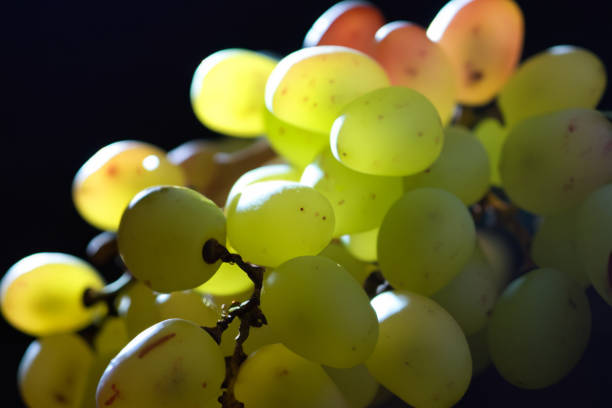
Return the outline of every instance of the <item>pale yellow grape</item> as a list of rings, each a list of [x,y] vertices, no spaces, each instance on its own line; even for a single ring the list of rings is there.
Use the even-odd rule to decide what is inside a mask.
[[[256,352],[250,355],[240,368],[236,381],[234,390],[237,399],[245,404],[247,408],[349,408],[348,404],[337,387],[321,366],[294,353],[281,344],[277,343],[262,347]]]
[[[587,345],[590,334],[591,318],[589,303],[582,287],[568,276],[554,269],[545,268],[532,271],[514,280],[506,289],[496,304],[488,324],[487,333],[487,343],[493,363],[503,378],[517,387],[529,389],[539,389],[557,383],[569,373],[579,361]]]
[[[136,337],[113,358],[99,381],[96,397],[98,407],[112,406],[114,408],[149,408],[186,407],[197,406],[203,408],[216,406],[221,384],[225,376],[225,363],[219,347],[208,333],[195,324],[181,319],[168,319],[149,328]]]
[[[102,303],[86,308],[83,302],[83,296],[86,289],[101,289],[104,285],[103,278],[91,265],[77,257],[65,253],[42,252],[27,256],[11,266],[0,282],[0,305],[4,318],[17,329],[32,336],[41,336],[82,329],[106,312],[106,306]]]
[[[318,254],[331,240],[334,228],[334,212],[327,198],[313,188],[295,182],[281,181],[265,181],[245,187],[232,201],[231,205],[226,209],[228,237],[230,243],[246,261],[261,265],[274,267],[285,261],[298,256]]]
[[[431,299],[408,291],[389,291],[377,295],[371,302],[377,314],[380,326],[379,339],[373,354],[366,362],[367,368],[377,381],[408,404],[417,407],[450,407],[458,401],[466,391],[470,382],[472,371],[472,365],[469,348],[465,337],[460,327],[446,311]]]
[[[343,266],[361,286],[364,282],[370,273],[370,266],[364,262],[354,257],[339,240],[332,240],[332,242],[318,255],[326,257]]]
[[[393,205],[385,217],[379,231],[377,247],[380,270],[394,288],[409,290],[426,295],[431,295],[451,281],[461,270],[468,261],[474,250],[475,244],[475,228],[473,220],[467,208],[456,196],[443,190],[432,188],[419,188],[406,193]]]
[[[265,91],[266,108],[280,119],[302,128],[321,133],[328,133],[334,121],[344,107],[355,98],[368,92],[389,85],[389,80],[384,70],[374,59],[356,50],[340,46],[317,46],[298,50],[283,58],[270,74]]]
[[[424,171],[417,174],[403,177],[404,190],[408,191],[421,187],[434,187],[443,189],[456,195],[464,204],[469,205],[476,203],[485,195],[489,188],[490,182],[490,166],[486,150],[479,140],[469,130],[456,126],[450,126],[444,130],[444,144],[441,154],[431,166]]]
[[[495,186],[501,186],[501,179],[499,173],[499,163],[502,147],[507,135],[507,131],[497,119],[493,118],[486,118],[478,122],[478,123],[474,129],[474,133],[477,139],[481,142],[487,153],[490,166],[490,182]]]
[[[470,350],[472,361],[472,372],[473,376],[481,374],[491,365],[491,360],[487,344],[487,329],[486,326],[484,328],[477,332],[466,337]]]
[[[222,334],[220,346],[223,356],[230,356],[234,353],[236,342],[236,338],[239,333],[240,323],[240,319],[234,319],[227,328]]]
[[[153,289],[160,292],[168,292],[193,288],[202,284],[214,274],[220,265],[221,260],[209,265],[202,257],[202,249],[207,240],[214,239],[223,244],[226,239],[226,222],[222,211],[210,200],[196,191],[187,188],[175,186],[157,186],[142,191],[130,203],[122,217],[118,233],[118,245],[121,256],[130,271],[137,279],[141,280]]]
[[[579,208],[576,220],[576,242],[581,259],[587,274],[595,289],[608,304],[612,305],[612,184],[607,184],[589,195]]]
[[[364,362],[370,355],[376,343],[378,332],[377,318],[366,294],[359,284],[342,266],[323,256],[305,256],[292,259],[282,264],[270,272],[265,279],[261,297],[261,304],[270,325],[283,343],[294,352],[312,361],[338,368],[348,368]]]
[[[192,290],[186,290],[184,291],[178,291],[166,294],[158,294],[156,300],[161,320],[173,318],[179,318],[191,321],[200,326],[212,327],[216,325],[219,315],[218,309],[212,304],[210,300],[205,299],[200,293]]]
[[[252,293],[254,288],[254,284],[245,272],[238,265],[227,263],[223,263],[211,278],[203,284],[194,289],[212,299],[215,304],[230,304],[232,300],[241,301],[248,299]]]
[[[190,94],[192,107],[197,117],[204,125],[213,130],[227,135],[243,137],[252,137],[257,136],[264,132],[264,113],[265,109],[264,100],[265,85],[269,75],[277,64],[277,60],[263,53],[244,49],[234,48],[217,51],[205,58],[196,69],[192,80]]]
[[[354,257],[365,262],[373,262],[377,261],[377,244],[379,228],[376,228],[371,230],[363,232],[344,235],[340,238],[341,242]]]
[[[500,92],[497,101],[506,123],[511,126],[529,117],[569,108],[595,108],[603,95],[607,80],[606,70],[601,60],[590,51],[582,48],[568,45],[562,45],[549,48],[530,57],[522,63]]]
[[[18,372],[18,387],[24,402],[30,408],[78,408],[84,395],[86,379],[93,361],[93,353],[85,341],[76,334],[66,333],[41,338],[33,341],[28,347],[19,365]]]
[[[477,243],[474,256],[479,256],[488,262],[491,267],[491,271],[493,274],[493,280],[497,289],[498,293],[502,292],[515,274],[518,272],[519,266],[517,259],[517,254],[512,247],[508,237],[495,230],[479,228],[477,231]]]
[[[104,230],[116,231],[118,227],[123,212],[133,197],[140,191],[148,187],[161,184],[176,185],[185,185],[185,175],[181,167],[170,162],[166,157],[166,151],[145,142],[127,140],[113,143],[102,148],[83,164],[75,176],[72,186],[72,198],[78,212],[86,221],[95,227]]]
[[[123,346],[111,353],[103,353],[95,352],[93,356],[93,361],[87,374],[85,381],[83,396],[81,400],[80,408],[97,408],[96,401],[96,391],[99,380],[106,368],[114,356],[121,350]]]
[[[249,335],[246,340],[243,344],[243,351],[248,355],[267,345],[277,343],[280,341],[277,334],[274,331],[269,324],[267,324],[260,327],[250,327]],[[265,310],[264,313],[265,316]]]
[[[124,292],[120,295],[118,303],[118,314],[124,319],[127,329],[129,339],[133,338],[141,332],[161,320],[160,316],[159,309],[156,303],[156,293],[141,282],[137,281]]]
[[[404,176],[417,173],[429,167],[439,157],[444,141],[444,134],[439,116],[434,106],[421,94],[409,88],[395,86],[382,88],[368,93],[354,100],[346,106],[334,122],[330,135],[330,144],[334,157],[346,166],[358,172],[383,176]]]
[[[351,408],[364,408],[370,405],[376,396],[379,389],[379,384],[368,371],[364,363],[351,368],[336,368],[324,366],[322,367],[341,391]]]
[[[128,334],[127,324],[124,318],[116,316],[107,316],[98,330],[93,339],[93,344],[96,354],[114,354],[126,345],[131,338]]]
[[[612,180],[612,124],[598,111],[587,109],[568,109],[527,119],[514,126],[508,135],[503,148],[500,163],[500,173],[505,191],[511,200],[521,208],[540,215],[558,214],[579,204],[589,193]]]
[[[325,148],[304,170],[299,183],[312,187],[323,194],[329,201],[334,211],[335,217],[334,237],[350,233],[361,232],[379,227],[384,216],[390,207],[402,194],[402,180],[398,177],[389,177],[366,174],[355,171],[340,163],[332,154],[329,148]]]

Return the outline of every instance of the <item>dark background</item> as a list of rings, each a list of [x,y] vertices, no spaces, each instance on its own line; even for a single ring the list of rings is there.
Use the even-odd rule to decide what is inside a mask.
[[[0,168],[3,223],[0,259],[0,275],[22,257],[38,251],[61,251],[84,257],[86,242],[98,232],[80,219],[72,204],[70,192],[72,178],[83,162],[104,145],[123,139],[136,139],[150,142],[168,150],[188,140],[213,136],[194,117],[189,103],[188,92],[192,75],[198,63],[209,54],[223,48],[240,47],[286,54],[300,47],[305,33],[318,16],[335,2],[318,0],[297,3],[230,1],[92,1],[37,0],[8,3],[0,14],[2,89]],[[593,314],[593,332],[588,350],[576,369],[561,383],[541,391],[523,391],[505,383],[492,368],[475,380],[461,404],[466,407],[479,406],[512,407],[519,406],[612,407],[612,309],[589,290]],[[586,47],[600,56],[610,71],[612,64],[610,16],[601,1],[547,2],[520,0],[526,21],[525,58],[552,45],[571,44]],[[9,379],[2,382],[2,407],[21,407],[14,380],[19,359],[31,339],[15,331],[2,320],[0,326],[2,369]],[[410,20],[426,26],[445,1],[413,1],[389,2],[377,1],[388,20]],[[612,98],[608,91],[599,107],[612,111]]]

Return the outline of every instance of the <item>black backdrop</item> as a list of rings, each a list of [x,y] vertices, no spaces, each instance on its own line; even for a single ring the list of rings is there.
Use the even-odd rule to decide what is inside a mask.
[[[299,48],[305,33],[312,23],[333,1],[314,0],[300,3],[190,0],[158,1],[95,1],[36,0],[6,5],[0,16],[0,36],[2,43],[2,107],[0,160],[3,224],[0,260],[0,275],[21,257],[40,251],[61,251],[84,257],[85,244],[97,232],[80,219],[71,202],[70,189],[73,176],[82,163],[103,145],[122,139],[139,139],[170,149],[187,140],[213,136],[194,117],[189,104],[188,91],[192,74],[201,59],[219,49],[234,47],[273,51],[282,55]],[[542,391],[523,391],[504,383],[493,369],[474,381],[461,405],[506,407],[523,406],[612,406],[612,314],[612,310],[590,290],[589,294],[594,316],[592,339],[587,352],[577,368],[559,384]],[[523,56],[527,57],[547,47],[560,44],[572,44],[586,47],[599,55],[610,69],[612,62],[610,18],[603,3],[595,0],[543,2],[519,0],[526,18],[526,41]],[[15,384],[17,364],[30,338],[15,331],[2,320],[0,326],[2,369],[9,379],[2,382],[2,407],[21,407]],[[426,26],[445,1],[438,0],[414,2],[377,2],[388,20],[410,20]],[[600,108],[612,110],[611,93],[607,91]]]

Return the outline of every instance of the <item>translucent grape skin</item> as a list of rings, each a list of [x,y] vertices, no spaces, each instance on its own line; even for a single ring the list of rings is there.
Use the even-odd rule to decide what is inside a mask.
[[[164,184],[171,185],[185,185],[185,176],[181,167],[170,162],[166,157],[166,152],[159,148],[150,144],[138,141],[124,140],[103,147],[84,163],[75,176],[72,187],[72,197],[76,208],[81,216],[89,223],[95,227],[103,230],[116,231],[118,227],[123,212],[133,197],[140,191],[151,186]]]
[[[346,166],[358,172],[383,176],[404,176],[417,173],[426,169],[436,160],[442,149],[444,137],[441,122],[435,107],[419,92],[403,87],[393,86],[379,89],[360,96],[348,104],[334,122],[330,135],[330,144],[334,157]]]
[[[554,269],[543,268],[534,270],[514,280],[506,289],[496,304],[488,324],[487,333],[487,343],[493,363],[503,378],[519,388],[536,389],[547,387],[558,382],[570,372],[580,359],[587,345],[590,334],[591,316],[589,302],[581,286],[568,276]]]
[[[379,231],[377,247],[379,264],[382,274],[395,288],[408,290],[425,295],[431,295],[448,283],[459,273],[474,251],[475,245],[475,227],[471,215],[465,206],[457,197],[443,190],[431,188],[419,188],[406,193],[393,205],[385,217]]]
[[[118,244],[120,253],[126,265],[132,274],[153,289],[160,292],[168,292],[193,288],[202,284],[215,273],[221,262],[209,264],[202,259],[202,248],[210,238],[224,243],[226,239],[226,222],[222,211],[211,201],[196,191],[187,188],[174,186],[156,186],[142,191],[130,203],[122,217],[118,233]]]
[[[289,349],[312,361],[338,368],[348,368],[362,363],[369,357],[376,343],[378,332],[376,317],[365,292],[352,276],[340,265],[325,257],[319,256],[305,256],[291,259],[271,271],[265,279],[261,297],[261,303],[269,323],[280,339]]]
[[[511,200],[523,209],[541,215],[557,214],[576,206],[592,191],[612,180],[612,125],[600,112],[589,109],[568,109],[527,119],[514,126],[508,135],[503,148],[500,163],[500,173],[505,191]]]
[[[23,258],[11,266],[0,282],[0,308],[5,319],[18,330],[33,336],[43,336],[65,332],[80,330],[106,313],[106,306],[101,303],[87,308],[83,302],[83,295],[86,289],[100,289],[105,285],[102,276],[87,262],[69,254],[49,252],[41,252]]]
[[[499,164],[501,152],[507,133],[507,128],[504,128],[500,122],[494,118],[486,118],[480,121],[479,121],[473,131],[477,139],[481,142],[487,153],[490,166],[490,180],[492,185],[499,187],[502,185],[499,173]]]
[[[370,273],[371,267],[366,263],[354,257],[339,240],[335,239],[330,242],[330,243],[318,256],[323,256],[328,258],[343,266],[356,280],[362,286]]]
[[[253,282],[248,276],[238,265],[226,263],[223,263],[211,278],[201,285],[194,289],[210,299],[215,305],[230,304],[234,300],[239,302],[248,299],[252,293],[254,288]]]
[[[347,369],[342,369],[324,366],[323,368],[337,386],[344,396],[351,408],[366,408],[371,404],[376,396],[379,389],[379,384],[368,371],[364,363]]]
[[[187,290],[183,291],[177,291],[166,294],[157,294],[156,301],[160,315],[160,320],[164,320],[174,318],[178,318],[191,321],[201,326],[208,327],[214,327],[220,316],[219,310],[217,310],[216,306],[206,299],[199,293],[193,290]]]
[[[156,293],[140,281],[136,281],[119,296],[117,308],[119,316],[123,318],[125,322],[129,339],[132,339],[142,331],[161,320],[160,314],[156,302]]]
[[[344,235],[339,238],[341,242],[351,255],[360,260],[366,262],[377,262],[377,244],[379,228],[376,228],[371,230],[359,233]]]

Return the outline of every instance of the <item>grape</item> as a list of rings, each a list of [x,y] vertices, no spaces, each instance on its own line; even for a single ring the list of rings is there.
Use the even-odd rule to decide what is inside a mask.
[[[245,354],[249,355],[255,352],[261,348],[267,345],[277,343],[280,341],[278,336],[270,326],[267,324],[260,327],[250,327],[249,335],[246,340],[243,344],[243,350]]]
[[[156,302],[156,294],[148,287],[140,281],[137,281],[119,296],[118,307],[118,315],[124,318],[128,334],[128,338],[131,339],[144,330],[161,320],[158,308]]]
[[[156,291],[167,292],[193,288],[202,284],[214,274],[222,262],[220,260],[211,265],[203,261],[202,248],[209,239],[215,239],[219,242],[225,242],[226,234],[226,222],[222,211],[211,201],[196,191],[187,188],[174,186],[158,186],[145,189],[132,200],[122,217],[118,233],[118,245],[122,258],[132,274]]]
[[[372,352],[378,335],[376,317],[367,296],[361,287],[342,266],[325,257],[317,256],[305,256],[289,260],[270,272],[265,280],[261,296],[261,304],[270,325],[284,344],[293,351],[310,360],[333,367],[348,368],[364,362]]]
[[[512,278],[513,275],[518,272],[519,266],[516,253],[509,241],[508,237],[495,230],[480,228],[477,231],[477,241],[476,250],[473,256],[479,256],[491,266],[492,278],[499,294],[501,293]]]
[[[124,407],[135,408],[145,407],[150,408],[162,407],[195,406],[206,408],[216,406],[220,387],[225,375],[225,363],[219,347],[208,333],[195,324],[181,319],[171,319],[162,321],[142,332],[117,354],[106,369],[99,381],[96,398],[98,407],[108,406],[112,404],[113,408],[120,408]]]
[[[264,113],[265,109],[264,100],[265,85],[269,75],[277,64],[277,60],[263,53],[236,48],[217,51],[205,58],[196,69],[192,80],[190,94],[192,107],[197,117],[204,125],[213,130],[228,135],[242,137],[252,137],[260,135],[264,130]]]
[[[281,344],[277,343],[265,346],[249,356],[240,368],[235,385],[235,394],[238,400],[244,403],[246,408],[348,408],[347,403],[334,383],[325,372],[321,366],[294,353]]]
[[[314,161],[305,168],[299,183],[312,187],[324,195],[329,201],[334,211],[335,217],[335,223],[334,236],[364,231],[379,227],[385,214],[389,208],[402,194],[402,182],[400,177],[386,177],[360,173],[352,170],[336,160],[329,149],[325,149],[318,155]]]
[[[108,365],[117,352],[121,350],[122,347],[112,353],[102,353],[96,352],[93,357],[93,361],[85,379],[85,383],[84,387],[83,396],[81,400],[80,408],[97,408],[96,403],[96,391],[99,380]]]
[[[514,280],[505,290],[496,304],[488,324],[487,335],[487,343],[493,363],[503,378],[517,387],[531,389],[543,388],[556,383],[568,374],[580,359],[587,345],[590,333],[591,317],[589,302],[582,288],[568,276],[554,269],[545,268],[532,271]]]
[[[228,222],[228,237],[231,244],[245,260],[256,264],[274,267],[287,260],[298,256],[318,254],[331,240],[334,227],[334,213],[329,201],[320,193],[312,188],[295,182],[279,181],[265,181],[245,187],[232,201],[231,205],[226,210]]]
[[[343,266],[357,281],[362,286],[371,271],[369,265],[353,257],[340,241],[336,240],[332,240],[330,244],[318,255],[326,257]]]
[[[492,185],[499,187],[501,186],[501,179],[499,173],[499,162],[502,148],[506,138],[507,132],[506,130],[498,120],[493,118],[487,118],[480,121],[474,129],[474,133],[477,139],[481,142],[487,153],[490,166],[490,180]]]
[[[508,135],[502,151],[500,163],[500,173],[505,191],[511,200],[525,210],[542,215],[557,214],[576,206],[592,191],[612,180],[612,124],[599,112],[587,109],[568,109],[527,119],[513,127]]]
[[[488,349],[487,342],[487,330],[486,326],[484,328],[477,332],[466,337],[470,350],[472,361],[472,370],[473,376],[481,374],[491,365],[491,360]]]
[[[405,289],[426,295],[431,295],[451,281],[465,265],[474,251],[475,245],[475,227],[469,211],[457,197],[443,190],[431,188],[419,188],[406,193],[393,205],[385,217],[379,231],[378,240],[378,261],[382,273],[392,286],[399,289]]]
[[[186,290],[184,291],[178,291],[167,294],[158,294],[156,298],[160,316],[160,320],[164,320],[174,318],[179,318],[193,322],[200,326],[211,327],[215,326],[219,317],[219,312],[213,304],[199,293],[192,290]]]
[[[235,264],[223,263],[210,279],[195,289],[197,291],[212,299],[214,304],[230,304],[232,300],[243,301],[249,298],[254,288],[253,282],[243,270]]]
[[[603,95],[606,84],[606,72],[602,61],[593,53],[583,48],[565,45],[552,47],[533,56],[523,62],[498,95],[498,104],[507,125],[512,125],[526,118],[569,108],[595,108]]]
[[[427,97],[436,108],[443,123],[448,123],[454,111],[457,89],[455,74],[454,68],[443,49],[436,43],[431,41],[426,34],[425,29],[413,23],[402,21],[387,23],[376,32],[376,51],[375,58],[383,67],[389,76],[392,85],[404,86],[415,90]]]
[[[467,342],[461,329],[452,317],[442,308],[429,298],[406,291],[388,291],[377,295],[371,302],[377,314],[380,326],[380,336],[374,352],[366,363],[367,368],[377,381],[407,403],[417,407],[450,407],[460,399],[467,390],[471,377],[472,364]]]
[[[352,48],[370,55],[374,55],[374,36],[379,27],[384,24],[384,17],[378,7],[364,1],[344,0],[335,4],[320,16],[306,34],[303,46],[308,47],[320,45],[338,45]]]
[[[376,228],[371,230],[359,233],[355,233],[341,236],[340,239],[342,243],[351,254],[357,259],[367,262],[373,262],[377,261],[377,244],[379,228]]]
[[[19,365],[18,372],[18,385],[22,398],[29,408],[78,408],[84,395],[86,378],[93,361],[93,353],[84,340],[75,334],[66,333],[53,335],[35,340],[29,345]]]
[[[500,90],[514,71],[521,55],[523,45],[524,29],[523,15],[517,4],[510,0],[450,0],[437,14],[427,29],[427,36],[433,41],[438,43],[448,56],[455,68],[458,90],[458,101],[467,105],[480,105],[489,102]]]
[[[73,201],[80,215],[89,223],[95,227],[104,230],[117,231],[122,214],[132,198],[140,191],[148,187],[161,184],[176,185],[185,185],[185,176],[182,169],[168,160],[164,151],[157,147],[140,141],[119,141],[106,146],[99,150],[79,169],[73,181],[72,190]]]
[[[374,399],[380,387],[378,383],[368,371],[364,363],[351,368],[337,368],[322,366],[325,371],[341,391],[351,408],[364,408],[370,405]]]
[[[443,132],[439,116],[434,106],[422,94],[408,88],[394,86],[376,90],[357,98],[347,105],[334,123],[330,136],[330,144],[334,157],[346,166],[358,172],[384,176],[404,176],[424,170],[434,162],[441,152],[443,141]]]
[[[486,151],[478,139],[469,130],[459,127],[451,126],[446,128],[444,133],[445,141],[440,155],[432,165],[424,171],[404,178],[404,190],[408,191],[421,187],[436,187],[451,192],[467,205],[473,204],[480,200],[488,191],[490,182],[490,173],[489,160]]]
[[[104,320],[101,326],[94,337],[93,342],[95,353],[105,355],[116,353],[127,344],[131,337],[128,337],[128,333],[126,321],[123,317],[107,316]]]
[[[374,60],[361,52],[341,46],[319,46],[300,49],[290,54],[281,60],[271,74],[266,85],[265,100],[267,109],[282,120],[311,131],[326,133],[330,131],[333,122],[347,103],[367,92],[389,85],[389,80],[383,68]]]
[[[612,184],[607,184],[589,195],[585,201],[580,205],[576,219],[576,243],[581,260],[586,272],[596,291],[608,304],[612,305],[612,188]]]
[[[4,318],[17,329],[32,336],[43,336],[82,329],[106,312],[106,306],[101,303],[87,308],[83,302],[83,296],[86,289],[101,289],[105,282],[95,269],[86,262],[74,256],[62,253],[41,252],[27,256],[11,266],[0,282],[0,305]]]

